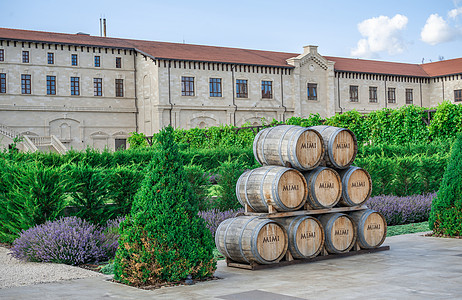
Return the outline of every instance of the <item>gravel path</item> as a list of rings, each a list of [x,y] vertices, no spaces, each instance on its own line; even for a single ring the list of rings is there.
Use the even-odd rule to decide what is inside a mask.
[[[7,254],[10,250],[0,246],[0,289],[12,287],[29,285],[41,283],[55,282],[57,281],[83,278],[100,276],[104,276],[104,275],[77,267],[62,264],[48,263],[25,262],[18,260]]]

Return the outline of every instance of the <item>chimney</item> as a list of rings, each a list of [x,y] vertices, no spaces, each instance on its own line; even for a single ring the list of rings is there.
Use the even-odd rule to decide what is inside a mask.
[[[102,36],[106,37],[106,18],[104,18],[103,21],[103,33],[104,35]]]

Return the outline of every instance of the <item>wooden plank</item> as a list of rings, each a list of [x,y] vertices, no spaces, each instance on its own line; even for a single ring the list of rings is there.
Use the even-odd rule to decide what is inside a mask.
[[[345,207],[337,207],[325,209],[309,210],[301,210],[289,212],[285,212],[263,213],[258,213],[252,212],[246,209],[245,215],[250,216],[258,216],[264,218],[278,218],[295,216],[306,215],[313,215],[330,213],[345,212],[361,210],[368,209],[366,205],[361,206]]]
[[[308,263],[330,259],[345,257],[356,255],[372,253],[389,250],[391,246],[382,246],[377,248],[371,249],[363,249],[356,251],[350,251],[345,253],[339,254],[319,255],[313,258],[307,259],[297,259],[280,261],[279,263],[273,264],[262,265],[256,264],[247,264],[235,262],[231,260],[227,259],[227,264],[229,267],[233,267],[250,270],[257,270],[277,267],[281,267],[295,264]]]

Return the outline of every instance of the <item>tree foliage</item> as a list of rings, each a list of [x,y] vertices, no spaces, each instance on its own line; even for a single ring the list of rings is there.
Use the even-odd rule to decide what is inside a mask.
[[[186,278],[189,274],[194,278],[201,278],[213,275],[216,265],[213,255],[214,242],[210,231],[206,228],[203,220],[199,217],[194,192],[185,177],[185,172],[178,151],[178,145],[174,142],[173,131],[172,127],[167,127],[159,133],[157,138],[156,153],[147,168],[145,178],[138,192],[135,197],[130,216],[121,224],[119,244],[114,265],[115,279],[127,284],[138,286],[155,284],[161,282],[178,281]]]
[[[453,236],[458,236],[462,235],[462,160],[462,134],[459,134],[455,142],[451,151],[451,155],[445,172],[436,198],[433,202],[429,221],[430,227],[435,233]]]

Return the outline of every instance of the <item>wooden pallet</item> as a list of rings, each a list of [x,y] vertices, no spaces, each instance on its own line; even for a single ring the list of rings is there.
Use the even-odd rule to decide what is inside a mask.
[[[345,253],[339,254],[329,254],[325,249],[317,256],[313,258],[307,259],[293,259],[293,258],[289,251],[287,251],[285,258],[279,262],[274,264],[268,264],[262,265],[254,263],[248,264],[234,261],[226,257],[227,266],[237,268],[251,270],[257,270],[278,267],[303,263],[308,263],[330,259],[370,253],[389,250],[391,246],[382,246],[377,248],[369,249],[362,249],[356,244],[353,250]]]
[[[367,205],[348,207],[338,207],[322,209],[311,209],[307,207],[303,210],[292,211],[288,212],[277,212],[275,208],[271,205],[268,206],[268,213],[262,213],[254,212],[246,203],[245,207],[245,211],[242,215],[251,216],[258,216],[264,218],[277,218],[297,216],[304,215],[313,215],[331,213],[343,212],[347,212],[368,209]]]

